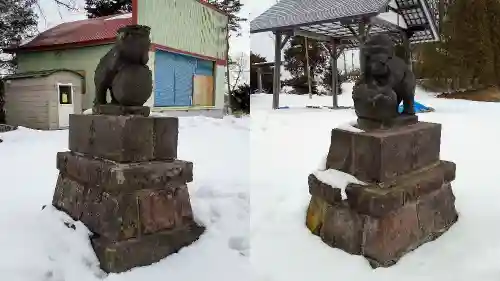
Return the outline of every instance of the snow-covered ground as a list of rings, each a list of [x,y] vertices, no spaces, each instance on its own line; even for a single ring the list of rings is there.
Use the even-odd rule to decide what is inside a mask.
[[[304,225],[306,209],[310,198],[308,193],[307,176],[323,163],[329,147],[331,129],[356,119],[353,110],[304,109],[304,105],[331,105],[331,97],[314,97],[311,102],[307,96],[280,95],[280,106],[288,106],[292,108],[275,111],[271,111],[272,95],[257,95],[252,97],[251,163],[251,261],[254,269],[268,280],[279,281],[331,280],[354,281],[444,280],[457,281],[500,281],[500,203],[499,176],[497,162],[500,157],[500,128],[497,124],[500,119],[500,104],[438,99],[419,90],[416,100],[434,108],[437,112],[420,114],[420,120],[443,123],[441,151],[441,158],[457,162],[457,178],[452,184],[457,199],[456,204],[460,216],[458,222],[449,231],[436,241],[426,244],[402,258],[394,267],[372,270],[365,259],[328,247],[317,237],[312,235]],[[345,106],[353,105],[349,95],[345,94],[339,97],[339,104]],[[346,92],[353,89],[346,85]]]
[[[25,129],[0,134],[4,142],[0,144],[0,224],[0,280],[25,281],[77,281],[108,280],[119,281],[138,280],[227,281],[233,280],[252,281],[260,279],[252,273],[248,259],[249,209],[249,118],[227,118],[223,120],[196,117],[180,119],[179,158],[194,162],[194,182],[188,186],[197,220],[207,226],[207,230],[196,243],[151,266],[135,269],[129,272],[105,276],[98,268],[98,263],[89,243],[87,229],[81,224],[76,224],[76,231],[66,227],[62,221],[71,221],[67,216],[50,207],[58,172],[55,166],[56,152],[67,150],[67,131],[44,132]],[[50,206],[42,210],[43,205]]]
[[[306,208],[309,200],[307,176],[322,164],[328,149],[331,129],[354,120],[354,110],[305,109],[304,105],[331,105],[331,97],[316,97],[311,101],[305,96],[281,95],[281,105],[296,106],[289,109],[271,111],[271,95],[256,95],[252,97],[252,117],[239,119],[228,117],[222,120],[197,117],[181,118],[179,158],[195,162],[194,181],[189,187],[196,218],[207,227],[206,233],[194,244],[152,266],[138,268],[126,273],[105,275],[98,269],[98,264],[89,244],[87,228],[76,222],[76,231],[66,227],[62,221],[70,221],[69,217],[49,207],[57,176],[55,165],[55,152],[67,150],[67,131],[44,132],[25,129],[0,134],[4,142],[0,144],[0,226],[0,279],[22,281],[171,280],[194,281],[304,281],[308,280],[377,281],[425,280],[454,281],[500,281],[500,212],[497,161],[500,156],[499,104],[437,99],[420,91],[416,100],[437,110],[433,113],[420,114],[420,120],[443,123],[442,158],[457,162],[457,177],[453,184],[460,220],[441,238],[425,245],[404,257],[398,264],[390,268],[373,270],[363,258],[328,247],[306,229],[304,222]],[[352,105],[349,94],[340,96],[340,105]]]

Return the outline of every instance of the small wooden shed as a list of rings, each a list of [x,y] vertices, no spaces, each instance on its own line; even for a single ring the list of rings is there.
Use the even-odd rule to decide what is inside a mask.
[[[35,129],[62,129],[69,127],[69,115],[72,114],[82,113],[82,96],[85,92],[85,86],[84,75],[76,71],[65,69],[52,69],[43,71],[19,73],[6,77],[5,102],[6,122],[10,125],[22,126]]]

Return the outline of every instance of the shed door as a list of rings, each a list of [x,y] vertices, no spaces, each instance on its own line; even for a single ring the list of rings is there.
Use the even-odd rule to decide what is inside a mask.
[[[160,107],[177,106],[182,107],[193,106],[193,79],[197,71],[200,60],[196,58],[164,51],[156,51],[155,58],[155,100],[154,105]],[[205,73],[210,72],[209,67],[206,65]]]
[[[74,106],[74,95],[73,88],[72,84],[57,84],[58,102],[59,100],[58,110],[59,128],[65,128],[69,127],[69,115],[75,113]]]

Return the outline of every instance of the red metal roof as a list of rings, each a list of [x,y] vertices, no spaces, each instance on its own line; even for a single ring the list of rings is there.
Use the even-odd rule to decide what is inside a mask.
[[[23,50],[39,50],[47,48],[53,48],[57,46],[62,46],[72,45],[77,46],[90,45],[98,43],[110,43],[114,41],[119,28],[133,24],[131,14],[126,14],[124,15],[116,15],[91,19],[63,23],[43,32],[29,42],[11,50],[15,51],[16,50],[22,51]]]
[[[102,44],[114,43],[118,29],[125,26],[134,24],[134,15],[131,13],[121,15],[116,15],[63,23],[43,32],[29,42],[18,47],[5,48],[4,52],[40,51],[45,50],[63,49],[70,47],[78,47]],[[214,5],[205,0],[197,0],[198,2],[227,16],[227,13],[219,9]],[[137,0],[133,0],[133,4],[136,3]]]

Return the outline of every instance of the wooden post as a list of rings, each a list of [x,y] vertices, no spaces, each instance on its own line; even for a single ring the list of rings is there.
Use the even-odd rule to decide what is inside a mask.
[[[403,46],[405,50],[405,60],[411,72],[412,70],[413,72],[413,66],[411,52],[410,41],[409,39],[411,35],[406,31],[402,31],[401,33],[403,44]]]
[[[281,46],[282,36],[281,31],[276,31],[275,34],[275,61],[274,65],[273,86],[273,109],[278,109],[279,107],[279,96],[281,89],[280,81],[281,55]]]
[[[259,92],[261,93],[263,92],[262,77],[262,71],[261,67],[257,66],[257,81]]]
[[[360,22],[358,28],[359,51],[360,65],[360,78],[363,82],[364,80],[364,74],[366,66],[366,58],[364,55],[364,48],[366,37],[365,35],[366,31],[365,27],[366,27],[365,23],[364,22]]]
[[[403,44],[403,46],[405,50],[405,60],[411,70],[413,69],[412,60],[410,43],[409,38],[409,34],[406,32],[402,31],[401,33]]]
[[[309,99],[312,99],[312,90],[310,70],[309,59],[308,42],[307,37],[304,37],[304,42],[306,61],[306,68],[305,66],[307,78],[308,83],[308,87]]]
[[[344,75],[347,75],[347,70],[346,55],[346,50],[343,51],[344,68]]]
[[[337,82],[338,84],[338,78],[337,61],[338,57],[337,50],[338,50],[337,46],[337,42],[334,41],[336,40],[332,40],[331,45],[332,45],[331,50],[331,55],[332,75],[332,80],[331,82],[332,92],[333,108],[338,108],[338,87]]]
[[[354,69],[354,52],[351,52],[351,71],[355,70]]]

